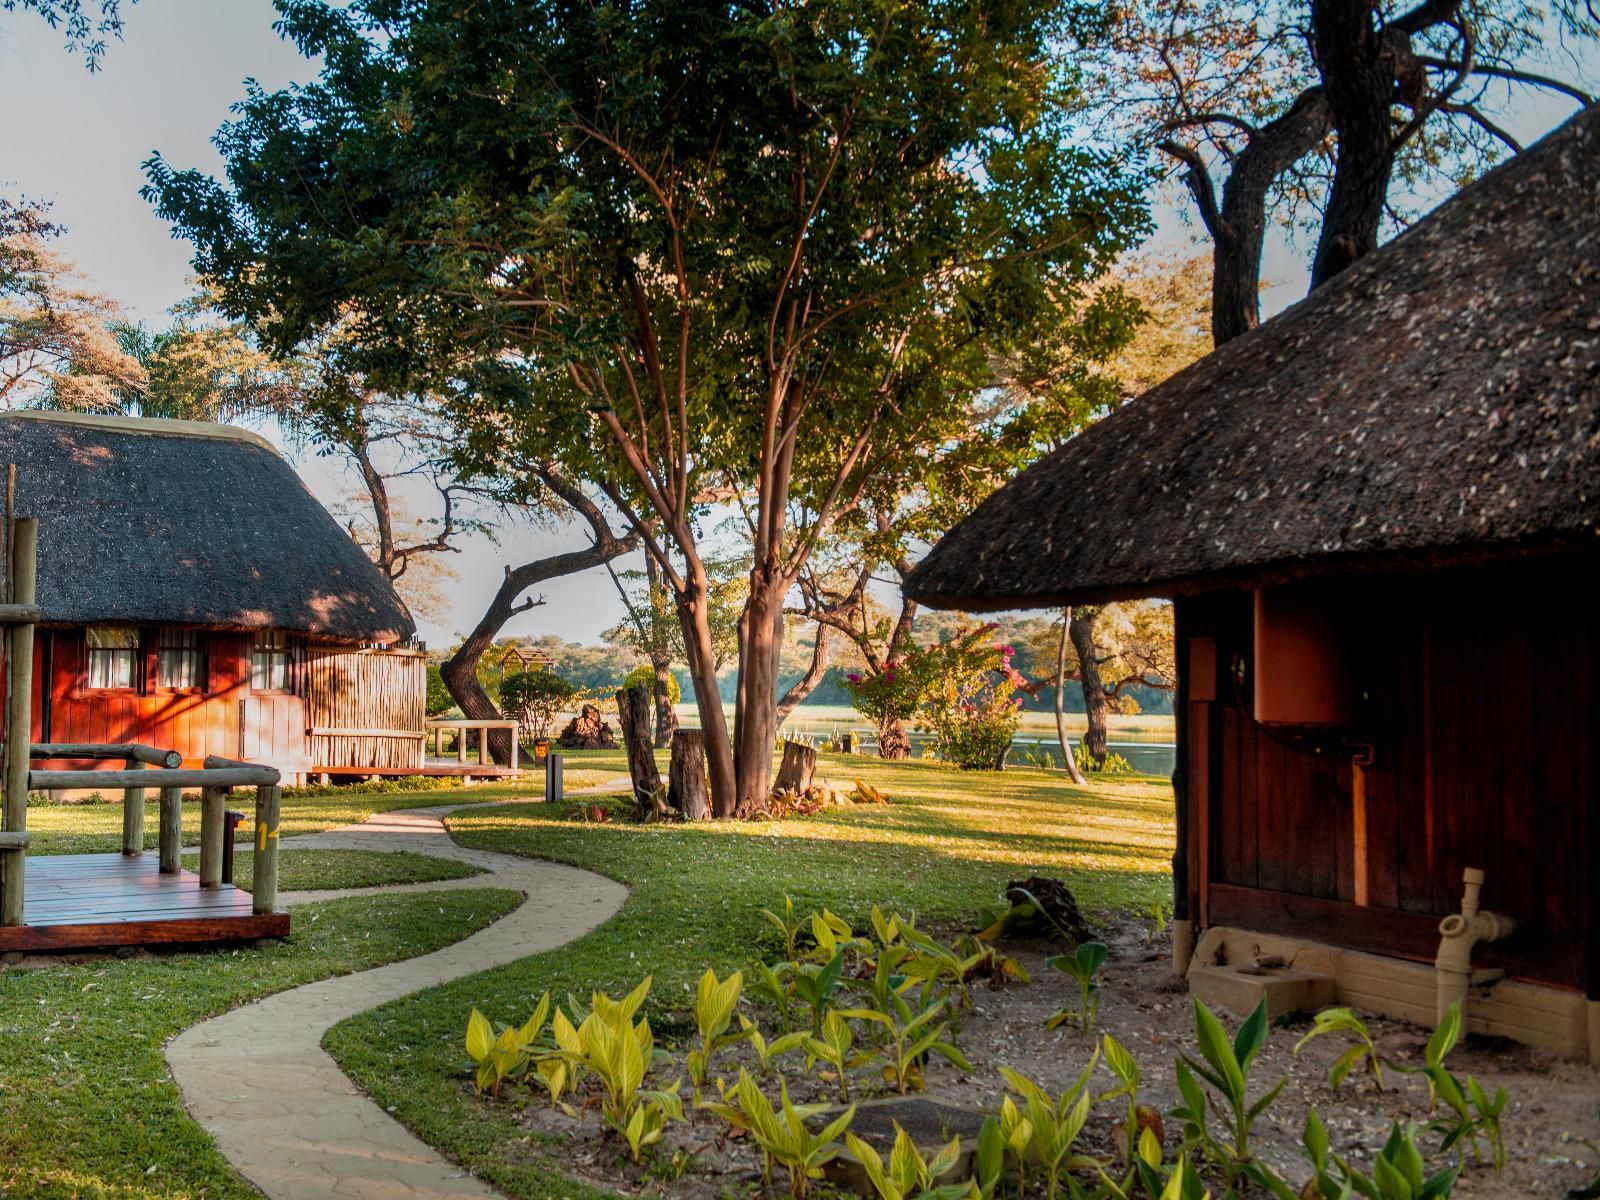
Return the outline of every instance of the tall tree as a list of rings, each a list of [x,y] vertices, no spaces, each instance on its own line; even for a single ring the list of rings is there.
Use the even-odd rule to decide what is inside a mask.
[[[0,9],[6,12],[31,11],[64,34],[66,49],[82,54],[87,68],[92,72],[98,69],[110,38],[120,39],[122,32],[121,0],[0,0]],[[138,0],[128,0],[130,6]]]
[[[1600,26],[1592,0],[1554,0],[1550,6],[1513,0],[1270,0],[1136,0],[1120,8],[1111,37],[1097,48],[1100,86],[1087,92],[1093,107],[1119,135],[1137,137],[1178,167],[1214,251],[1213,328],[1217,345],[1257,325],[1264,237],[1275,221],[1311,234],[1313,287],[1374,249],[1386,219],[1392,226],[1521,145],[1507,127],[1517,105],[1531,94],[1555,95],[1583,104],[1594,103],[1593,57]]]
[[[152,161],[151,192],[234,307],[291,342],[356,308],[374,373],[437,379],[481,432],[462,449],[493,461],[508,414],[537,427],[567,471],[607,487],[673,592],[706,741],[715,814],[764,804],[770,777],[784,602],[818,543],[955,403],[945,388],[900,386],[905,374],[937,372],[951,346],[979,340],[998,355],[1029,335],[1042,312],[1075,296],[1145,224],[1141,178],[1070,138],[1066,108],[1077,79],[1055,50],[1098,21],[1093,10],[1043,0],[886,8],[860,0],[760,8],[659,0],[618,8],[536,0],[465,7],[369,0],[336,8],[316,0],[281,0],[282,28],[323,65],[318,83],[277,93],[252,92],[220,135],[232,187]],[[742,624],[733,739],[717,693],[700,527],[708,492],[729,488],[749,514],[753,560]]]

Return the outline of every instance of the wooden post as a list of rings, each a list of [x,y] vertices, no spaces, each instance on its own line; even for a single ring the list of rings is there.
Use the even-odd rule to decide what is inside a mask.
[[[159,871],[163,874],[176,874],[181,870],[182,820],[182,788],[166,787],[159,791]]]
[[[144,845],[145,806],[147,795],[146,789],[130,787],[124,790],[123,801],[122,854],[126,856],[142,856]],[[125,765],[128,770],[144,770],[144,764],[129,758]]]
[[[690,820],[706,819],[710,812],[704,741],[701,731],[681,728],[673,732],[670,755],[668,803]]]
[[[635,797],[641,813],[654,813],[654,795],[660,787],[660,774],[653,755],[653,702],[649,691],[642,683],[617,692],[619,721]]]
[[[468,729],[464,725],[456,728],[456,747],[459,764],[465,764],[467,760],[467,753]]]
[[[204,888],[216,888],[221,884],[223,842],[225,835],[225,822],[224,818],[226,789],[219,787],[203,787],[202,792],[200,858],[199,870],[200,886]]]
[[[255,828],[252,887],[253,897],[253,912],[258,915],[272,914],[275,910],[278,886],[279,816],[280,812],[281,788],[277,786],[261,786],[256,789]]]
[[[817,753],[814,748],[798,742],[785,740],[782,760],[773,784],[773,791],[778,792],[789,791],[804,795],[811,788],[815,772]]]
[[[520,728],[513,722],[510,726],[511,747],[510,768],[515,773],[519,768]]]
[[[3,800],[0,804],[0,830],[20,835],[26,833],[31,731],[31,714],[34,626],[25,622],[10,626],[7,639],[6,739],[5,743]],[[38,524],[35,518],[17,518],[11,534],[8,601],[17,605],[33,605],[36,601],[36,579]],[[0,924],[14,927],[24,923],[25,850],[17,848],[5,851],[4,873],[0,880]]]

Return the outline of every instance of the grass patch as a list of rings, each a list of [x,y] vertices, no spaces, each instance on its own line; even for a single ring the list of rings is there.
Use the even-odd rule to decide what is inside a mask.
[[[161,1055],[162,1043],[191,1024],[268,993],[432,951],[460,939],[516,907],[521,897],[507,890],[472,890],[421,895],[346,899],[298,908],[291,938],[270,946],[0,973],[0,1195],[58,1198],[204,1197],[208,1200],[260,1200],[258,1191],[236,1174],[186,1112]]]
[[[284,891],[362,888],[465,878],[485,872],[467,863],[406,851],[299,849],[288,848],[281,851],[279,857],[279,889]],[[234,858],[234,884],[243,890],[251,890],[254,856],[240,851]],[[186,868],[197,869],[198,855],[188,855],[185,862]]]
[[[837,808],[794,821],[683,825],[584,824],[557,809],[536,805],[465,811],[450,818],[452,833],[463,845],[572,863],[612,876],[634,889],[624,910],[600,929],[569,946],[395,1002],[334,1027],[325,1043],[349,1074],[418,1134],[516,1198],[591,1196],[527,1146],[525,1132],[499,1110],[478,1107],[459,1069],[466,1014],[475,1005],[494,1021],[522,1021],[540,992],[620,991],[653,973],[652,1012],[688,1009],[693,981],[710,964],[721,972],[774,956],[774,933],[758,914],[791,893],[801,909],[825,905],[862,927],[873,903],[916,914],[926,925],[963,926],[997,898],[1004,881],[1033,873],[1064,876],[1090,911],[1144,910],[1170,894],[1171,796],[1168,786],[1149,779],[1098,782],[1081,789],[1043,771],[1016,770],[997,775],[959,772],[944,765],[824,755],[819,773],[833,786],[847,789],[857,776],[884,791],[893,804]],[[585,765],[610,761],[596,753]]]
[[[380,790],[358,784],[347,787],[309,788],[288,790],[282,800],[280,831],[282,837],[323,831],[363,821],[370,815],[405,808],[543,797],[543,776],[536,773],[521,781],[476,785],[469,789],[435,780],[431,790],[403,789]],[[28,829],[32,837],[29,854],[113,853],[120,850],[122,811],[119,795],[111,803],[33,803],[28,809]],[[567,770],[564,780],[567,789],[599,785],[626,773],[626,765],[618,757],[616,768]],[[200,818],[198,795],[183,805],[183,844],[198,845]],[[159,812],[153,793],[146,802],[145,849],[156,849],[158,844]],[[246,836],[253,823],[253,792],[243,791],[230,799],[230,806],[247,814],[241,836]]]

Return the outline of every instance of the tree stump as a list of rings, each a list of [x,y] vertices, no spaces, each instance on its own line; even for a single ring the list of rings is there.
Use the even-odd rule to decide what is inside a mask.
[[[783,757],[773,785],[774,792],[792,792],[803,794],[811,789],[815,772],[817,755],[815,748],[795,741],[785,741]]]
[[[654,729],[654,706],[650,690],[642,684],[617,692],[619,722],[635,796],[641,818],[648,819],[656,814],[655,795],[660,786],[660,774],[653,755]]]
[[[669,767],[668,804],[689,820],[702,820],[710,816],[709,794],[703,734],[698,730],[680,729],[673,732]]]

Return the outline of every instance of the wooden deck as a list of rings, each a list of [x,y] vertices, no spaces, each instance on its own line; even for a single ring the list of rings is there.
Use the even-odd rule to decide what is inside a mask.
[[[25,925],[0,928],[0,951],[76,950],[162,943],[175,944],[236,941],[288,934],[290,919],[287,914],[254,915],[251,895],[230,885],[201,890],[198,876],[188,871],[160,875],[157,855],[149,853],[134,857],[117,854],[31,855],[26,859]]]

